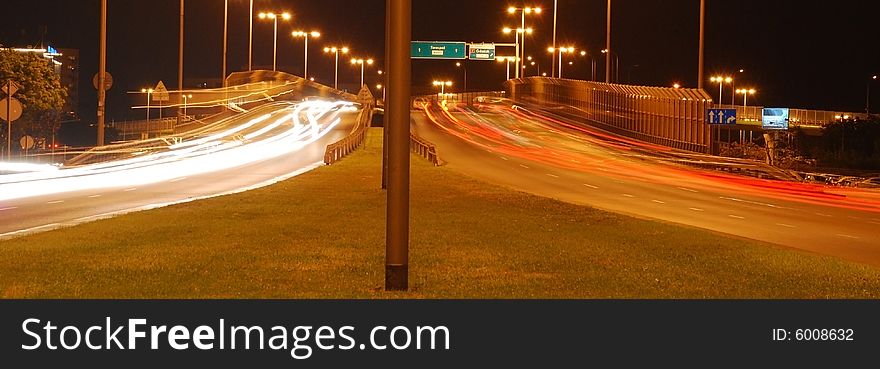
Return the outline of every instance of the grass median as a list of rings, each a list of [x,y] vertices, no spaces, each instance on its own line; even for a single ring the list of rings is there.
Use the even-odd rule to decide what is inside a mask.
[[[381,173],[381,130],[372,130],[366,147],[334,166],[324,167],[280,184],[250,192],[137,213],[69,228],[0,242],[0,297],[7,298],[876,298],[880,297],[880,269],[665,223],[642,220],[542,198],[484,183],[414,157],[412,172],[411,292],[386,294],[381,288],[384,280],[384,193],[378,189]]]

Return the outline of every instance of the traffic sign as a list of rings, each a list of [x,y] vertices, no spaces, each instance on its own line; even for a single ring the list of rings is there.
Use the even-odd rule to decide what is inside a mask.
[[[0,88],[7,96],[11,96],[15,95],[20,88],[20,87],[17,83],[13,81],[11,81],[7,82],[9,83],[3,84],[2,88]],[[11,92],[9,91],[11,88]]]
[[[469,44],[469,58],[472,60],[481,60],[494,61],[496,58],[496,45],[489,43],[485,43],[481,44]]]
[[[464,42],[431,42],[413,41],[411,44],[411,57],[414,59],[467,59],[467,44]]]
[[[20,145],[23,150],[30,150],[34,148],[36,143],[33,137],[28,135],[24,135],[20,140]]]
[[[104,82],[105,86],[104,91],[107,91],[111,89],[113,85],[113,79],[112,75],[108,72],[105,72],[105,80]],[[96,90],[100,89],[99,88],[100,81],[99,80],[100,73],[96,73],[93,78],[93,85]]]
[[[737,114],[736,109],[709,109],[707,118],[708,124],[713,125],[733,125],[737,124]]]
[[[11,102],[10,103],[9,98],[5,98],[0,101],[0,120],[13,122],[19,119],[22,115],[22,106],[19,100],[15,98],[11,98]]]
[[[166,102],[170,101],[170,96],[169,92],[163,82],[159,81],[152,94],[152,101],[157,102]]]

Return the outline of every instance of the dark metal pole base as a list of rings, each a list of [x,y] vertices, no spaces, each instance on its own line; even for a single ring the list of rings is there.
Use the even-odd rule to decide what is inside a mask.
[[[386,265],[385,282],[385,287],[386,291],[408,291],[408,265]]]

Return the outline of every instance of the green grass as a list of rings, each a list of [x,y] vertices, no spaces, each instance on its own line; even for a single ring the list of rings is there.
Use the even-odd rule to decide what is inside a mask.
[[[378,190],[381,172],[380,155],[381,131],[372,131],[366,148],[339,163],[264,189],[119,217],[61,230],[0,242],[0,297],[7,298],[875,298],[880,297],[880,270],[870,267],[694,229],[628,217],[546,199],[483,183],[444,168],[434,168],[420,158],[413,157],[411,271],[411,293],[386,293],[381,290],[384,276],[384,192]]]

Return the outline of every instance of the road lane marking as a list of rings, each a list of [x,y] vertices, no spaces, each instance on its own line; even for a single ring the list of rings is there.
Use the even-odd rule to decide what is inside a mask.
[[[795,226],[782,223],[776,223],[777,226],[779,226],[787,228],[798,228]]]
[[[853,236],[844,234],[837,234],[837,236],[845,238],[854,239],[860,239],[860,237]]]
[[[509,161],[509,159],[503,156],[499,156],[502,160]]]
[[[699,193],[699,191],[687,188],[681,187],[677,187],[678,189],[689,192],[694,193]]]
[[[852,216],[847,217],[850,219],[856,220],[860,220],[863,218]]]
[[[103,195],[98,194],[100,195],[94,195],[88,197],[90,198],[98,198],[102,196]]]
[[[65,202],[62,200],[56,200],[58,201],[53,201],[46,203],[50,205],[55,204],[59,204]]]
[[[652,202],[659,204],[666,204],[666,202],[658,200],[652,200]]]
[[[739,220],[745,219],[744,217],[736,215],[728,215],[728,217],[736,219],[741,219]]]
[[[177,178],[170,181],[168,182],[170,183],[174,183],[182,181],[188,179],[185,177],[180,177],[182,178]]]
[[[520,163],[520,167],[527,169],[529,169],[531,168],[525,165],[521,164]]]
[[[734,198],[728,197],[719,197],[720,199],[733,201],[736,202],[745,203],[755,205],[764,206],[774,208],[780,208],[779,206],[771,204],[751,201]]]
[[[699,212],[704,212],[704,210],[699,208],[690,208],[688,209],[694,211]]]
[[[818,216],[825,217],[832,217],[832,215],[825,214],[821,213],[814,213]]]
[[[631,198],[635,198],[636,196],[629,194],[622,194],[623,197]]]
[[[126,192],[130,192],[135,191],[138,189],[136,188],[130,188],[123,191]]]
[[[559,176],[552,174],[545,174],[548,176],[552,178],[560,178]]]
[[[4,208],[0,208],[0,211],[5,211],[17,209],[17,207],[8,207]]]
[[[588,184],[584,184],[584,186],[585,186],[592,189],[599,189],[599,187],[592,185]]]

